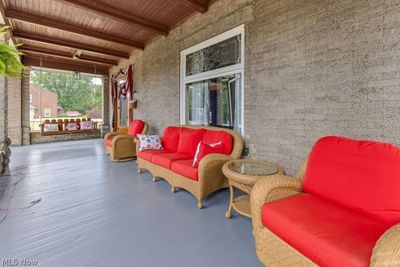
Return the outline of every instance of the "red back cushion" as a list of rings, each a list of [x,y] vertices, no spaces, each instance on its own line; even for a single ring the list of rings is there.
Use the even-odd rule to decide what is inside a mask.
[[[227,155],[230,155],[232,151],[233,147],[233,140],[232,136],[228,133],[223,131],[216,131],[208,130],[204,133],[203,137],[202,141],[203,141],[208,144],[214,144],[220,142],[224,143],[224,149],[223,153]]]
[[[183,153],[191,156],[194,157],[197,147],[197,146],[202,139],[203,136],[206,130],[204,129],[194,129],[186,128],[182,127],[181,129],[179,141],[178,148],[177,152]]]
[[[136,136],[138,134],[142,133],[144,126],[144,122],[141,120],[133,120],[130,124],[128,129],[128,133],[127,134],[132,136]]]
[[[400,149],[394,145],[370,141],[360,141],[338,137],[326,137],[319,140],[312,149],[308,162],[303,185],[303,191],[314,194],[342,205],[371,215],[391,224],[400,222]]]
[[[208,144],[203,141],[200,141],[197,147],[193,161],[192,167],[193,167],[197,168],[202,158],[209,154],[217,153],[218,154],[223,154],[224,152],[224,143],[220,142],[212,144]]]
[[[178,148],[179,139],[180,135],[180,127],[176,127],[172,126],[171,127],[167,127],[164,132],[162,139],[162,144],[164,149],[169,151],[176,152]]]

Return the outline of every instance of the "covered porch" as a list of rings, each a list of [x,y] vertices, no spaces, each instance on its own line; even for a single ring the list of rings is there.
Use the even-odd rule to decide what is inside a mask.
[[[400,152],[398,136],[400,129],[400,6],[394,1],[373,0],[369,1],[209,0],[40,0],[2,0],[0,4],[1,19],[9,28],[1,43],[15,44],[22,53],[21,61],[25,66],[20,77],[0,77],[0,157],[3,174],[0,178],[0,259],[6,265],[31,261],[38,266],[336,266],[400,266],[400,197]],[[34,131],[32,124],[32,76],[35,71],[64,73],[78,79],[84,76],[101,81],[101,106],[95,129],[83,129],[81,123],[90,121],[87,116],[69,122],[59,114],[50,120],[40,120],[42,131]],[[49,108],[40,109],[41,114],[49,113]]]

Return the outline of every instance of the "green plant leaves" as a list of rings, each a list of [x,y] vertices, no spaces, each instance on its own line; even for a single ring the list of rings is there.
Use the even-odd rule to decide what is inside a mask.
[[[7,77],[21,77],[21,72],[25,66],[21,62],[20,58],[22,54],[18,49],[18,45],[12,45],[4,43],[0,43],[0,75]],[[9,27],[5,26],[0,28],[0,35],[6,35]]]

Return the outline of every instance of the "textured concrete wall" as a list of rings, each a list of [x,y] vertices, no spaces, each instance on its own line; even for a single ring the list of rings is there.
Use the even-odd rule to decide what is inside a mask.
[[[26,67],[23,71],[23,75],[21,83],[21,98],[22,112],[21,116],[22,132],[22,145],[29,145],[30,143],[30,89],[30,69]]]
[[[23,72],[23,78],[8,78],[8,98],[7,113],[8,123],[7,127],[8,135],[12,142],[12,146],[30,145],[30,139],[29,134],[30,130],[29,121],[30,103],[29,80],[29,71],[28,69]]]
[[[371,1],[354,0],[350,1],[295,1],[281,0],[268,4],[271,1],[255,1],[255,20],[247,26],[247,51],[245,100],[246,104],[245,130],[255,148],[256,157],[279,162],[293,174],[302,157],[306,156],[317,139],[326,135],[339,135],[357,138],[383,140],[399,145],[400,119],[400,29],[400,2],[379,0]]]
[[[100,132],[90,133],[78,133],[70,134],[56,135],[42,136],[40,132],[31,132],[30,134],[31,144],[36,144],[54,142],[67,141],[71,141],[87,139],[99,138],[101,137],[101,133]]]
[[[21,79],[17,78],[8,78],[8,136],[11,140],[13,145],[19,146],[22,142],[21,137],[22,132],[21,125]]]
[[[138,115],[150,123],[152,132],[160,132],[165,126],[179,123],[179,55],[182,50],[241,24],[246,23],[245,86],[245,135],[253,157],[279,162],[292,174],[317,139],[326,135],[341,135],[357,138],[374,139],[400,144],[398,137],[400,130],[400,5],[395,1],[371,0],[308,1],[278,0],[234,1],[220,0],[211,6],[208,13],[196,15],[172,31],[169,36],[160,38],[126,62],[121,62],[121,66],[129,62],[141,67],[142,74],[137,82],[139,86],[139,104]]]

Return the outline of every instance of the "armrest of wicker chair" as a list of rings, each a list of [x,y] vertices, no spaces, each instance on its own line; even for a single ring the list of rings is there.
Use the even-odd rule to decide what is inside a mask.
[[[135,137],[130,135],[124,134],[117,134],[113,139],[113,147],[120,146],[124,146],[126,145],[131,146],[135,146]]]
[[[276,176],[262,178],[255,184],[251,192],[250,197],[251,214],[252,214],[253,231],[257,231],[263,229],[263,225],[261,221],[261,214],[263,205],[270,202],[296,195],[301,193],[302,184],[301,180],[293,177],[282,175],[274,175]]]
[[[106,141],[112,136],[115,136],[120,134],[120,133],[113,131],[111,132],[106,133],[103,140],[104,144],[105,145],[106,145]]]
[[[370,263],[370,266],[376,267],[377,266],[400,266],[400,223],[393,226],[384,233],[377,242],[374,247]]]

